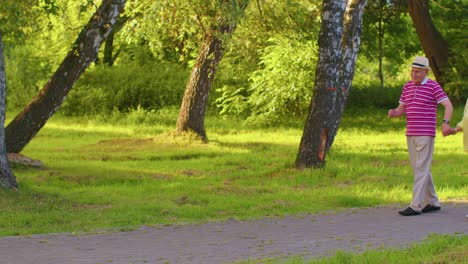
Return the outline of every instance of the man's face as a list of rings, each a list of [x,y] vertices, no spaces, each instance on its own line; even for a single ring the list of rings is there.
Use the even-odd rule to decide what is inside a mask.
[[[426,76],[428,72],[428,70],[426,69],[416,68],[418,67],[412,67],[411,74],[411,79],[414,83],[419,84],[423,81]]]

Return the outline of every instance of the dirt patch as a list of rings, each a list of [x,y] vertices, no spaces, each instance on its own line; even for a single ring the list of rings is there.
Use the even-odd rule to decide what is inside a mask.
[[[32,159],[21,154],[15,153],[7,153],[7,157],[10,164],[10,165],[15,166],[33,167],[36,168],[44,168],[44,166],[42,162],[41,161]]]
[[[468,235],[468,222],[465,216],[468,212],[468,203],[464,202],[443,204],[442,211],[409,217],[398,216],[397,211],[403,207],[397,205],[362,209],[351,209],[341,212],[329,212],[321,214],[242,221],[213,222],[204,224],[144,227],[126,232],[114,232],[108,231],[92,234],[78,234],[69,233],[38,235],[23,237],[0,237],[0,264],[83,264],[110,263],[114,264],[169,263],[230,263],[243,260],[267,258],[284,258],[292,256],[303,256],[305,260],[333,254],[338,250],[360,252],[370,249],[383,247],[390,248],[401,248],[423,240],[430,234],[461,234]]]

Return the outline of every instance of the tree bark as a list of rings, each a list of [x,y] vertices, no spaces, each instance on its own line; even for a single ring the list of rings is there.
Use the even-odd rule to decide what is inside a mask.
[[[107,66],[112,66],[114,63],[119,53],[118,51],[114,56],[114,38],[115,34],[119,32],[123,27],[126,22],[128,21],[129,17],[127,16],[122,16],[117,18],[117,20],[108,35],[105,42],[104,50],[103,63]]]
[[[95,61],[101,45],[108,35],[123,8],[125,4],[126,0],[104,0],[100,6],[83,29],[66,57],[57,70],[42,89],[11,122],[6,128],[6,147],[8,152],[15,153],[19,153],[39,131],[60,106],[72,88],[75,82],[89,65],[91,62]]]
[[[201,47],[194,66],[191,73],[189,80],[186,86],[183,99],[176,126],[176,132],[179,133],[185,132],[191,130],[201,137],[202,141],[207,141],[207,136],[204,127],[204,122],[206,107],[210,90],[215,74],[218,65],[223,55],[222,46],[222,40],[215,36],[216,32],[210,32],[205,37],[205,39]]]
[[[208,140],[204,126],[205,115],[209,94],[218,65],[222,58],[224,49],[223,44],[226,37],[230,37],[236,26],[236,22],[229,21],[227,17],[219,17],[217,26],[213,26],[205,33],[205,37],[192,70],[189,80],[186,86],[176,126],[176,133],[179,133],[191,131],[195,133],[205,142]],[[244,0],[240,1],[239,8],[242,13],[249,2]],[[224,5],[230,5],[232,1],[223,0]]]
[[[449,53],[449,46],[435,27],[431,18],[429,11],[429,0],[408,0],[408,10],[413,22],[422,47],[427,58],[429,59],[430,65],[438,82],[443,86],[445,82],[444,78],[450,54]]]
[[[296,161],[296,168],[321,168],[325,166],[325,158],[335,138],[348,96],[354,74],[355,65],[359,49],[362,26],[362,18],[367,0],[352,0],[348,3],[344,0],[324,0],[322,10],[322,25],[319,37],[319,56],[316,71],[316,76],[313,96],[301,141]]]
[[[9,165],[8,160],[6,149],[5,140],[5,132],[4,125],[5,121],[6,103],[6,77],[5,73],[4,52],[2,38],[2,34],[0,31],[0,186],[5,188],[12,189],[16,190],[18,186],[16,180],[16,178],[11,169]]]
[[[378,39],[379,59],[379,70],[378,74],[380,82],[380,86],[382,90],[384,87],[383,63],[383,42],[384,34],[383,19],[384,13],[383,9],[385,8],[385,2],[382,0],[380,0],[379,5],[379,11],[378,32]]]
[[[106,39],[104,49],[103,61],[104,65],[108,66],[112,66],[114,62],[113,52],[114,44],[114,29],[112,29],[109,33],[108,37]]]

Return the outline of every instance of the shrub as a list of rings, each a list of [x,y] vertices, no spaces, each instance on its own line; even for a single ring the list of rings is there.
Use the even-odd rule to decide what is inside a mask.
[[[13,47],[9,47],[5,52],[7,91],[7,109],[10,111],[15,111],[24,107],[42,87],[45,83],[50,73],[50,66],[42,59],[36,56],[32,55],[34,48],[29,46],[15,46]]]
[[[259,69],[250,74],[250,87],[241,87],[223,86],[220,90],[222,95],[217,101],[222,113],[229,113],[233,114],[248,113],[247,122],[261,124],[276,124],[288,119],[292,116],[297,117],[304,116],[307,111],[307,107],[310,102],[312,88],[314,84],[315,68],[317,52],[317,48],[313,41],[305,41],[290,39],[283,37],[269,40],[271,44],[260,52],[261,58],[259,65]]]
[[[395,108],[398,104],[399,99],[402,90],[402,86],[386,87],[383,89],[381,89],[379,84],[375,84],[375,86],[356,87],[352,87],[349,95],[347,103],[347,107],[354,108],[354,107],[359,108],[367,107],[384,108],[384,109]]]
[[[61,111],[66,115],[103,114],[111,113],[114,109],[120,112],[127,112],[132,109],[158,110],[169,106],[180,105],[188,76],[188,72],[182,67],[173,63],[161,62],[156,62],[141,64],[134,62],[117,65],[110,67],[99,65],[91,69],[78,81],[65,102]]]

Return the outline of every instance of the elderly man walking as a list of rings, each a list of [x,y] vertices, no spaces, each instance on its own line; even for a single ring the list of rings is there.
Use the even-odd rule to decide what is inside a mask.
[[[412,170],[413,168],[414,179],[412,200],[409,207],[398,213],[404,216],[411,216],[440,210],[441,206],[436,193],[432,177],[431,169],[434,147],[434,139],[436,135],[436,121],[437,105],[441,104],[445,109],[444,115],[441,126],[443,136],[447,136],[453,132],[449,124],[452,115],[453,109],[451,102],[446,94],[438,83],[428,78],[427,75],[430,69],[428,59],[424,57],[417,56],[411,65],[411,80],[404,85],[400,98],[398,108],[388,110],[388,116],[392,118],[406,115],[406,130],[407,144]]]

